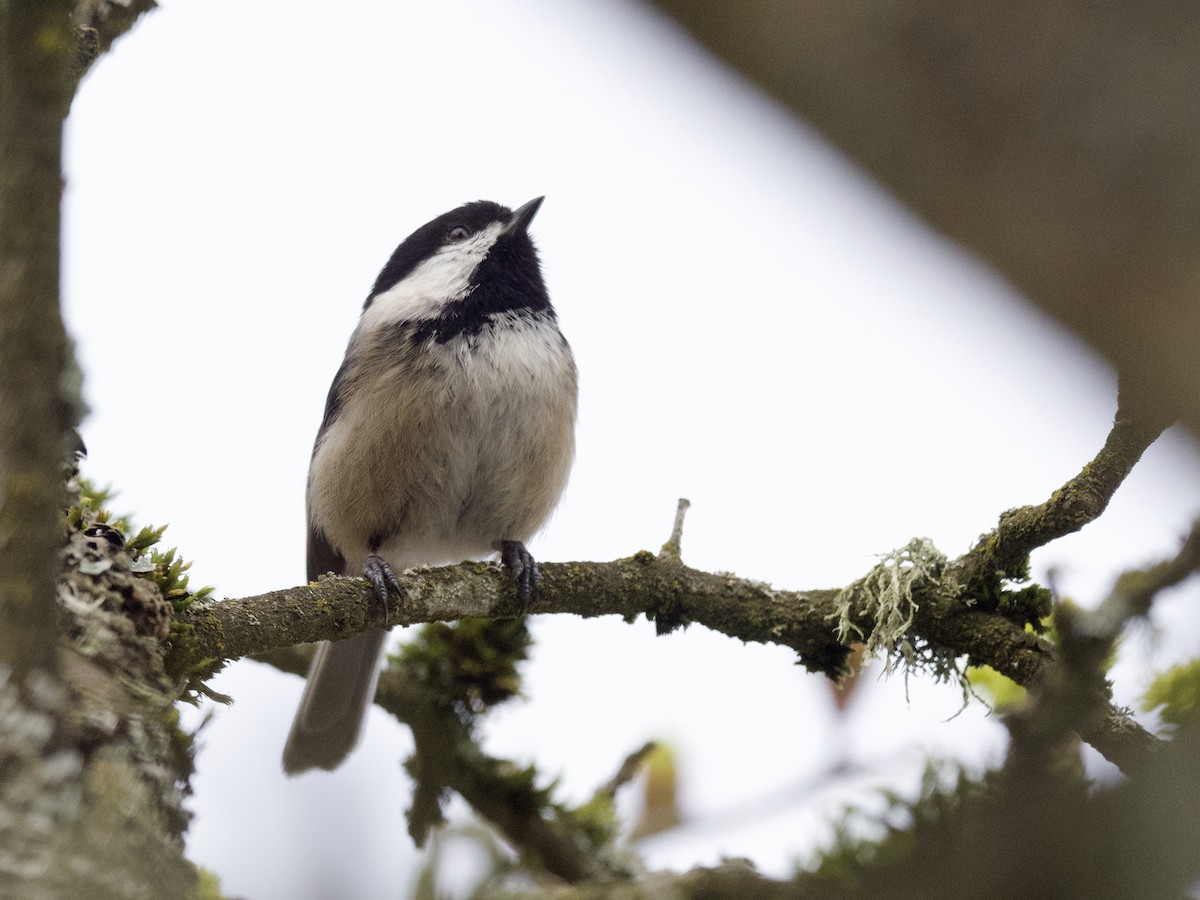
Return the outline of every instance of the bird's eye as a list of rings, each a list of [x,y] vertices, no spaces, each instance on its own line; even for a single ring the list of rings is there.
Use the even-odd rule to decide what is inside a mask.
[[[470,231],[465,227],[460,225],[450,229],[447,234],[447,240],[453,242],[459,242],[464,240],[470,235]]]

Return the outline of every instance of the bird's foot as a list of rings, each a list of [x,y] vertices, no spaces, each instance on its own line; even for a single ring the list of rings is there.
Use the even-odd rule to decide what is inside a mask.
[[[382,606],[385,623],[389,614],[389,596],[393,591],[398,595],[403,595],[403,590],[395,573],[391,567],[383,558],[376,554],[369,554],[364,561],[363,573],[373,586],[376,598]]]
[[[532,599],[533,591],[540,579],[537,563],[521,541],[501,540],[501,560],[517,588],[519,601],[519,612],[524,614]]]

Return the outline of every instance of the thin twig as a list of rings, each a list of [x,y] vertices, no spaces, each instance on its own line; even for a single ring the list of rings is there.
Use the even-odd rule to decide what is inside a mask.
[[[678,502],[672,533],[667,541],[662,547],[659,554],[659,559],[667,561],[681,562],[681,542],[685,515],[690,505],[690,500],[681,497]]]
[[[637,775],[651,753],[657,749],[658,745],[656,741],[649,741],[641,747],[627,756],[614,776],[597,790],[597,795],[604,794],[611,798]]]
[[[1155,596],[1164,589],[1176,585],[1197,571],[1200,566],[1200,520],[1196,520],[1179,553],[1174,557],[1144,570],[1123,573],[1117,580],[1111,592],[1099,607],[1080,623],[1092,637],[1115,640],[1124,624],[1131,618],[1146,615]]]

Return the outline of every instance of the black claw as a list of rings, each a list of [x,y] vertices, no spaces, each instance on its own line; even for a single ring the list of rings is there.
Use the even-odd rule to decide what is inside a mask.
[[[385,623],[389,614],[389,593],[394,592],[398,595],[402,595],[403,591],[398,579],[390,565],[381,557],[375,554],[369,554],[364,561],[363,574],[373,585],[376,597],[382,607]]]
[[[517,587],[521,613],[527,609],[532,599],[533,592],[541,577],[536,562],[522,542],[505,540],[501,542],[501,560]]]

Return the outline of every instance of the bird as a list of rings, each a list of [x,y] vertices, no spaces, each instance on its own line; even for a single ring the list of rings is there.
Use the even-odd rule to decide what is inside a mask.
[[[366,576],[385,612],[390,594],[403,595],[396,574],[406,568],[486,558],[498,552],[526,609],[538,582],[538,566],[525,544],[545,523],[561,498],[573,460],[578,378],[574,358],[548,294],[529,227],[545,198],[538,197],[514,209],[489,201],[471,201],[424,224],[398,245],[374,282],[330,388],[306,478],[307,576],[311,583],[325,573]],[[374,693],[386,630],[375,629],[317,648],[283,754],[286,774],[337,767],[356,745]]]

